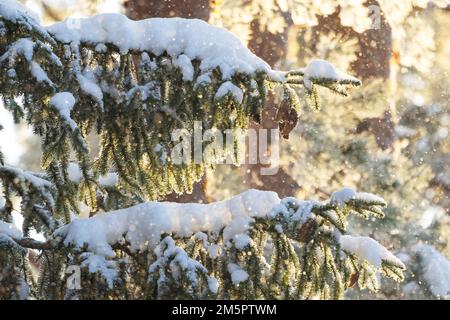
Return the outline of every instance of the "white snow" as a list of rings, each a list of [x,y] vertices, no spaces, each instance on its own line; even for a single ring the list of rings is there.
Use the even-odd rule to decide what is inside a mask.
[[[253,243],[250,237],[246,234],[241,233],[234,236],[233,241],[234,239],[235,246],[237,249],[242,250]]]
[[[67,172],[68,170],[68,177],[72,182],[79,183],[83,177],[82,171],[81,170],[78,165],[78,164],[72,162],[68,164]]]
[[[204,73],[197,78],[196,83],[198,85],[207,85],[211,83],[211,78],[209,73]]]
[[[336,205],[340,208],[344,207],[346,203],[352,200],[360,200],[369,203],[383,204],[385,205],[386,203],[384,199],[370,193],[361,192],[357,192],[351,188],[346,187],[334,192],[331,196],[330,202]]]
[[[207,269],[197,261],[189,257],[185,250],[177,246],[174,241],[169,235],[161,241],[161,243],[155,248],[154,252],[157,258],[155,262],[151,264],[148,270],[150,277],[152,277],[159,273],[155,271],[159,269],[165,270],[167,265],[170,269],[170,274],[177,282],[181,275],[180,268],[184,271],[192,284],[196,287],[198,280],[197,271],[201,271],[203,273],[207,273]],[[208,285],[210,285],[214,288],[214,280],[210,277],[208,277]],[[163,273],[159,272],[160,276]]]
[[[194,236],[195,236],[195,238],[203,242],[203,246],[206,251],[208,252],[209,256],[211,259],[215,259],[219,256],[220,252],[220,247],[217,245],[208,241],[208,235],[203,232],[197,232]]]
[[[342,235],[340,239],[341,248],[346,251],[368,261],[370,263],[379,268],[381,267],[383,260],[387,261],[393,264],[402,268],[405,268],[405,265],[394,255],[390,252],[383,246],[373,239],[369,237],[358,236]]]
[[[229,224],[224,228],[223,233],[224,239],[226,244],[229,240],[233,240],[234,243],[237,249],[244,249],[247,245],[251,244],[251,240],[246,233],[249,227],[251,222],[253,219],[249,216],[237,216],[229,222]]]
[[[243,270],[240,266],[234,263],[229,263],[227,267],[229,272],[231,276],[232,283],[236,285],[247,280],[249,276],[247,272]]]
[[[281,224],[276,224],[275,227],[274,227],[276,231],[280,234],[281,234],[285,231],[284,230]]]
[[[207,247],[208,254],[211,259],[215,259],[219,256],[220,252],[220,247],[217,245],[213,243]]]
[[[429,289],[434,296],[441,298],[450,299],[450,260],[442,254],[436,250],[433,246],[424,244],[418,244],[412,247],[412,251],[420,257],[420,265],[423,276],[427,284]]]
[[[78,201],[78,206],[79,212],[78,216],[73,213],[71,220],[72,221],[78,218],[87,218],[90,216],[92,209],[91,207],[85,204],[86,203],[82,201]]]
[[[30,69],[31,73],[35,78],[38,82],[46,82],[51,85],[52,85],[52,82],[48,77],[47,73],[43,70],[39,64],[34,61],[33,60],[30,64]]]
[[[104,43],[100,43],[96,45],[95,50],[97,52],[101,53],[105,53],[107,52],[107,48],[106,45],[102,44]]]
[[[112,172],[102,176],[100,176],[98,180],[99,183],[103,186],[107,187],[116,185],[119,179],[118,174],[114,172]]]
[[[55,235],[65,237],[64,241],[65,245],[72,244],[80,248],[86,243],[89,249],[94,253],[110,257],[116,256],[110,245],[118,242],[125,237],[129,241],[132,251],[142,249],[149,245],[153,247],[159,243],[161,235],[165,233],[169,234],[174,233],[181,237],[190,236],[200,231],[218,232],[224,227],[225,242],[234,239],[236,235],[245,234],[246,226],[241,223],[234,223],[234,221],[249,222],[253,217],[265,217],[273,206],[280,201],[276,193],[253,190],[249,190],[230,199],[209,204],[201,204],[191,203],[185,204],[165,202],[148,202],[128,208],[97,215],[88,219],[77,219],[56,231]],[[238,235],[238,243],[242,244],[244,237]]]
[[[426,229],[434,225],[435,222],[439,221],[441,217],[445,216],[445,210],[441,207],[433,206],[428,208],[424,211],[424,212],[418,223],[423,229]]]
[[[10,237],[14,239],[18,239],[22,238],[23,235],[21,230],[20,230],[13,224],[4,222],[0,220],[0,234],[9,236]]]
[[[0,3],[0,15],[11,21],[16,22],[19,20],[23,19],[24,15],[30,17],[34,22],[39,23],[39,16],[34,12],[22,4],[15,0],[2,0]]]
[[[357,82],[359,82],[359,80],[352,76],[348,75],[337,69],[329,62],[325,60],[319,59],[314,59],[309,62],[307,66],[304,70],[304,75],[310,79],[322,79],[343,80],[347,80]]]
[[[251,222],[257,217],[272,219],[281,214],[290,221],[302,221],[313,217],[312,208],[318,202],[312,201],[302,201],[291,198],[285,199],[282,204],[276,193],[268,191],[249,190],[229,199],[209,204],[158,202],[148,202],[128,208],[100,214],[90,218],[73,220],[70,224],[63,226],[54,233],[55,237],[63,237],[65,245],[73,245],[78,248],[86,246],[88,250],[94,254],[109,258],[116,257],[111,245],[127,241],[132,252],[156,247],[155,253],[164,249],[164,245],[170,245],[173,241],[166,238],[161,243],[161,236],[165,234],[180,237],[194,237],[203,242],[204,247],[214,260],[220,253],[219,247],[209,243],[206,233],[219,234],[222,229],[225,246],[234,246],[240,251],[253,242],[248,233]],[[404,264],[384,247],[373,239],[366,237],[358,237],[343,235],[339,240],[343,250],[369,262],[377,267],[381,266],[383,260],[390,262],[404,269]],[[236,265],[232,265],[228,267],[234,283],[239,283],[248,279],[248,274]],[[346,189],[335,195],[335,200],[346,201],[359,195]],[[181,249],[175,246],[172,251],[167,252],[177,253],[179,262],[183,263]],[[162,263],[162,259],[153,266],[153,269]],[[167,255],[160,252],[161,259]]]
[[[174,59],[174,64],[181,69],[183,76],[183,80],[186,81],[192,81],[194,76],[194,68],[191,61],[186,55],[182,54],[176,59]]]
[[[70,162],[68,166],[68,176],[71,181],[75,183],[80,183],[81,179],[82,181],[83,176],[82,172],[78,164],[73,162]],[[119,179],[119,178],[118,174],[114,172],[111,172],[107,174],[99,177],[98,180],[99,184],[105,187],[113,186],[117,184]]]
[[[90,75],[87,76],[80,74],[77,75],[77,79],[79,84],[82,91],[93,98],[98,103],[103,106],[103,93],[101,89],[95,81],[95,80],[91,79]]]
[[[54,206],[54,200],[50,190],[54,186],[50,182],[37,176],[37,175],[27,171],[25,171],[19,168],[14,167],[7,165],[0,165],[0,172],[3,171],[7,173],[11,174],[17,177],[18,181],[22,182],[27,183],[33,188],[37,189],[45,199],[45,200],[50,206]]]
[[[208,280],[208,286],[210,291],[215,294],[218,292],[219,285],[218,280],[214,277],[209,277]]]
[[[17,75],[16,71],[13,69],[9,69],[7,72],[8,77],[11,78],[15,78]]]
[[[225,96],[230,93],[238,103],[242,103],[243,99],[243,93],[241,89],[235,85],[230,81],[227,81],[222,84],[221,85],[217,91],[215,97],[217,99],[219,99]]]
[[[4,170],[4,171],[13,173],[17,176],[19,180],[28,182],[38,189],[45,188],[50,188],[53,186],[52,185],[49,181],[42,179],[31,173],[18,168],[6,165],[1,166],[0,164],[0,171]]]
[[[287,197],[282,200],[280,205],[275,207],[270,214],[273,217],[281,212],[285,218],[294,221],[306,222],[309,219],[314,217],[312,210],[314,206],[320,204],[316,201],[304,201],[291,197]],[[298,208],[296,210],[288,209],[289,204]]]
[[[359,83],[358,79],[343,72],[339,70],[333,65],[329,62],[325,60],[319,59],[314,59],[309,62],[306,68],[300,69],[303,73],[304,84],[307,89],[311,90],[312,84],[316,81],[324,80],[341,81],[345,81],[355,83]]]
[[[70,113],[73,108],[75,104],[75,99],[73,95],[71,93],[67,92],[62,92],[55,94],[50,100],[50,105],[51,105],[56,108],[60,115],[66,122],[71,128],[74,131],[77,127],[75,121],[71,118]]]
[[[274,77],[280,78],[280,74],[272,71],[268,64],[248,50],[238,38],[228,31],[222,28],[213,26],[201,20],[195,19],[169,18],[155,18],[138,21],[133,21],[120,14],[102,14],[90,18],[72,19],[49,26],[47,30],[57,39],[65,43],[75,43],[84,42],[94,44],[111,44],[117,46],[122,53],[126,53],[132,50],[149,51],[156,55],[166,52],[182,67],[184,77],[190,80],[191,68],[187,61],[196,59],[201,60],[200,70],[205,73],[219,67],[224,79],[229,79],[236,72],[252,74],[258,71],[263,71]]]
[[[19,54],[23,55],[28,62],[31,62],[33,55],[34,43],[28,38],[21,38],[15,42],[8,48],[7,52],[3,54],[0,58],[0,63],[3,63],[7,58],[16,56]]]
[[[264,73],[274,80],[279,81],[285,80],[285,72],[272,70],[267,63],[255,55],[243,44],[241,40],[225,29],[210,25],[206,22],[198,19],[166,18],[154,18],[138,21],[134,21],[119,13],[106,13],[87,18],[71,18],[45,28],[56,40],[71,45],[75,50],[80,43],[87,43],[95,46],[95,51],[104,52],[107,44],[116,46],[122,54],[132,51],[150,52],[158,56],[167,53],[172,59],[173,64],[181,69],[184,81],[192,81],[194,76],[193,60],[200,60],[200,74],[198,83],[207,83],[212,71],[219,68],[225,81],[219,89],[216,97],[220,98],[230,92],[238,102],[242,101],[243,91],[228,81],[235,73],[253,74],[260,72]],[[311,89],[312,83],[322,80],[329,80],[341,83],[359,83],[359,80],[337,69],[330,63],[324,60],[312,60],[305,68],[297,70],[303,72],[305,88]],[[103,93],[95,78],[79,72],[77,78],[82,90],[102,105]],[[13,0],[7,0],[12,4],[12,9],[2,4],[0,12],[13,19],[17,16],[22,18],[26,12],[25,8]],[[39,65],[33,65],[33,73],[39,81],[50,81]]]
[[[98,272],[104,277],[108,285],[111,289],[113,287],[113,283],[117,276],[116,261],[106,260],[104,256],[93,254],[89,252],[85,252],[80,255],[83,260],[81,263],[81,267],[87,267],[90,273],[94,273]]]
[[[315,59],[310,61],[304,71],[305,76],[309,78],[332,78],[337,79],[339,78],[339,74],[335,67],[332,64],[325,60],[319,59]]]
[[[130,89],[127,93],[128,99],[131,100],[138,90],[140,94],[141,101],[145,101],[150,97],[154,98],[156,100],[160,100],[161,98],[161,92],[160,88],[155,82],[151,81],[143,85],[137,85]],[[111,92],[111,88],[108,88],[108,86],[103,80],[102,82],[102,88],[107,92]],[[115,98],[119,95],[114,94]]]
[[[331,197],[330,202],[335,204],[339,207],[342,207],[347,202],[350,200],[354,199],[356,195],[357,194],[355,190],[346,187],[332,193]]]
[[[210,25],[206,22],[198,19],[166,18],[154,18],[138,21],[134,21],[121,14],[115,13],[105,13],[88,18],[70,19],[46,27],[47,32],[59,41],[70,45],[75,49],[79,43],[87,43],[95,46],[95,51],[104,52],[107,44],[116,46],[122,54],[132,51],[150,52],[158,56],[167,53],[172,59],[173,64],[179,67],[185,81],[192,81],[194,76],[193,60],[200,60],[200,74],[198,83],[207,82],[212,71],[219,68],[222,74],[222,80],[230,80],[235,73],[253,74],[260,72],[264,73],[274,80],[279,81],[285,80],[285,72],[272,70],[267,63],[255,55],[243,44],[241,40],[225,29]],[[335,68],[330,62],[320,60],[312,60],[304,69],[299,69],[303,74],[305,87],[310,90],[313,82],[323,80],[351,83],[359,83],[359,80]],[[81,89],[101,103],[103,96],[101,89],[95,80],[80,72],[77,76]],[[226,81],[220,88],[217,97],[219,98],[231,92],[237,101],[242,101],[243,91],[230,82]],[[0,8],[0,13],[4,12],[11,17],[18,15],[23,17],[25,9],[13,0],[8,0],[8,3],[14,3],[16,9],[8,9],[3,4]],[[42,72],[36,72],[36,77],[46,80]]]
[[[364,201],[364,202],[381,204],[387,205],[384,199],[380,197],[370,193],[362,192],[357,192],[354,198],[356,200]]]

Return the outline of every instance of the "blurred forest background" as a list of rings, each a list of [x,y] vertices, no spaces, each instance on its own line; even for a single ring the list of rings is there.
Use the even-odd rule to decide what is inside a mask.
[[[408,265],[407,280],[400,284],[385,280],[377,298],[399,299],[406,298],[450,298],[450,93],[449,89],[450,57],[450,4],[448,0],[436,1],[414,0],[405,1],[267,0],[30,0],[22,2],[39,14],[43,24],[50,24],[70,16],[79,17],[108,12],[121,12],[133,19],[156,17],[172,17],[199,18],[232,31],[255,53],[278,70],[301,68],[314,58],[326,59],[341,69],[361,79],[364,84],[349,97],[340,97],[321,91],[322,111],[309,110],[306,102],[298,124],[296,114],[280,128],[282,135],[280,152],[281,168],[274,176],[260,176],[261,164],[236,167],[224,165],[207,174],[190,195],[171,195],[163,200],[186,202],[207,202],[224,199],[249,188],[277,191],[280,197],[291,196],[321,200],[329,197],[332,191],[346,186],[383,196],[389,204],[385,219],[378,221],[354,221],[355,231],[362,230],[394,251]],[[22,124],[15,125],[10,115],[0,105],[0,118],[4,127],[0,134],[0,145],[5,151],[6,162],[32,170],[40,170],[39,140]],[[261,127],[278,128],[276,119],[284,110],[279,96],[274,94],[265,110]],[[350,290],[347,298],[357,299],[374,298],[365,292]]]

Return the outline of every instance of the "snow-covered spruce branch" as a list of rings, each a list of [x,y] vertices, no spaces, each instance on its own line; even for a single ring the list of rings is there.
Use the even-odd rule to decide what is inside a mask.
[[[384,247],[371,238],[345,235],[345,220],[349,213],[379,217],[385,202],[376,196],[344,189],[333,194],[330,200],[325,202],[303,201],[292,198],[280,199],[272,192],[250,190],[228,200],[207,204],[185,204],[158,202],[148,202],[124,209],[98,215],[88,219],[77,219],[55,231],[53,240],[41,245],[42,249],[56,250],[63,245],[68,249],[70,259],[79,263],[85,271],[83,281],[89,282],[94,278],[103,279],[104,287],[100,286],[100,291],[106,297],[124,289],[129,281],[138,284],[144,298],[172,298],[176,297],[195,298],[341,298],[345,290],[357,281],[359,286],[377,290],[376,272],[381,271],[387,276],[401,281],[404,265]],[[37,248],[35,244],[10,233],[17,244]],[[133,274],[133,264],[138,264],[141,269],[148,270],[143,274]],[[81,298],[99,295],[90,291],[80,291]]]
[[[6,200],[6,204],[0,208],[0,219],[10,220],[13,209],[12,201],[15,194],[21,198],[21,213],[24,218],[23,230],[27,236],[31,227],[38,231],[46,232],[47,236],[58,227],[59,223],[56,218],[55,207],[56,209],[57,193],[55,188],[51,183],[45,174],[40,174],[22,170],[18,168],[6,165],[0,165],[0,179],[3,189],[3,196]]]
[[[67,168],[70,148],[75,151],[77,161],[83,172],[86,196],[90,198],[90,205],[96,208],[96,199],[87,195],[95,189],[95,176],[106,174],[112,169],[118,173],[124,186],[141,198],[154,200],[174,191],[181,193],[190,192],[194,182],[199,180],[203,174],[203,164],[175,165],[170,157],[173,146],[171,134],[175,129],[192,129],[193,121],[202,121],[203,129],[218,128],[223,132],[227,129],[246,129],[250,117],[258,121],[268,92],[276,86],[282,86],[288,109],[295,109],[298,115],[301,108],[300,87],[306,87],[306,96],[318,107],[317,86],[323,86],[340,93],[344,93],[346,87],[359,84],[358,80],[337,70],[326,61],[314,60],[301,72],[282,72],[272,70],[269,65],[253,54],[233,35],[225,30],[194,19],[149,19],[141,21],[132,21],[121,15],[109,14],[83,19],[71,19],[45,28],[22,6],[14,0],[0,2],[0,93],[7,109],[18,119],[24,118],[43,139],[43,165],[62,198],[75,197],[70,191]],[[95,131],[99,134],[101,150],[93,164],[87,156],[90,149],[85,137]],[[67,201],[57,201],[57,211],[65,215],[74,210]],[[223,157],[231,151],[223,150]],[[281,116],[279,122],[288,121]]]

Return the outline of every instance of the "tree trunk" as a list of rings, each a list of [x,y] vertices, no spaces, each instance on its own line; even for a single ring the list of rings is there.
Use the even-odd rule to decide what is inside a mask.
[[[127,16],[132,19],[138,20],[155,17],[167,18],[168,17],[196,18],[208,21],[210,13],[208,0],[129,0],[124,3]]]

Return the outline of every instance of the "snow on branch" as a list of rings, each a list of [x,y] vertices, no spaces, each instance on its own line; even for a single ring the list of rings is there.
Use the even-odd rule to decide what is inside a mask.
[[[306,67],[291,71],[286,73],[287,78],[286,83],[290,85],[303,85],[312,103],[316,109],[320,109],[320,103],[317,91],[316,86],[322,86],[340,95],[349,96],[348,87],[356,86],[360,86],[362,81],[337,69],[329,61],[318,59],[310,61]]]
[[[42,189],[42,190],[51,188],[52,184],[48,181],[40,177],[36,174],[30,173],[32,172],[22,170],[22,169],[6,165],[0,165],[0,175],[10,175],[22,182],[26,182],[33,186],[34,188],[38,189]]]
[[[13,224],[12,223],[8,223],[1,221],[0,222],[0,234],[11,237],[11,238],[18,239],[22,238],[23,236],[22,232]]]
[[[237,286],[242,282],[256,281],[251,279],[249,269],[253,258],[244,258],[247,251],[253,252],[258,257],[257,252],[266,246],[259,241],[260,232],[271,234],[275,243],[284,243],[273,254],[285,254],[282,250],[287,250],[290,262],[283,267],[293,282],[297,276],[295,270],[299,268],[298,258],[292,247],[294,242],[303,243],[305,256],[310,256],[311,261],[319,258],[319,264],[324,263],[323,256],[330,254],[330,250],[342,250],[340,254],[346,254],[353,266],[360,265],[361,270],[372,267],[397,280],[401,279],[405,266],[383,246],[372,238],[342,235],[340,229],[329,229],[335,224],[325,218],[324,212],[335,211],[336,215],[342,208],[331,201],[322,202],[297,200],[293,198],[279,199],[275,192],[249,190],[230,199],[208,204],[185,204],[165,202],[149,202],[123,209],[97,215],[87,219],[77,219],[59,229],[54,233],[54,237],[69,247],[73,247],[76,251],[87,252],[96,257],[96,261],[115,261],[117,249],[126,246],[132,255],[147,251],[156,253],[155,260],[149,268],[150,276],[149,281],[162,288],[167,281],[171,283],[180,279],[179,272],[186,271],[190,289],[197,288],[204,294],[202,285],[198,285],[198,280],[206,286],[216,281],[211,275],[212,270],[208,270],[206,259],[212,261],[217,259],[227,261],[227,271],[232,283]],[[374,206],[373,199],[366,194],[355,206],[354,197],[343,200],[341,204],[355,211],[362,210],[363,204]],[[339,259],[333,263],[334,269],[346,268]],[[173,271],[170,275],[164,273],[166,263]],[[343,280],[338,275],[339,286],[345,286]],[[202,249],[205,253],[204,259],[197,255]],[[110,265],[97,269],[106,270],[112,266]],[[244,256],[237,258],[242,252]],[[301,295],[306,293],[300,289]]]
[[[48,34],[44,28],[40,25],[39,18],[34,12],[15,0],[2,0],[0,3],[0,16],[6,20],[15,23],[22,25],[31,31],[37,32],[47,40],[51,42],[55,42]]]
[[[199,262],[189,256],[184,249],[178,247],[173,239],[169,236],[166,236],[154,250],[157,259],[149,266],[148,271],[150,275],[148,281],[153,282],[157,286],[156,289],[160,294],[164,294],[164,290],[173,285],[178,285],[183,282],[183,272],[186,276],[188,281],[189,291],[193,291],[198,288],[200,277],[207,283],[209,291],[214,294],[217,293],[217,279],[208,275],[208,270]]]
[[[48,31],[57,40],[67,44],[76,43],[113,45],[118,48],[122,55],[134,51],[146,51],[158,56],[166,52],[177,61],[184,71],[184,79],[192,81],[192,60],[201,60],[200,71],[204,73],[219,67],[222,73],[223,79],[229,79],[237,72],[252,74],[259,72],[269,73],[271,70],[268,64],[249,51],[238,38],[223,28],[213,26],[201,20],[176,18],[169,19],[163,18],[155,18],[138,21],[134,21],[121,14],[102,14],[90,18],[72,19],[49,26]]]
[[[304,80],[306,88],[310,88],[312,83],[328,82],[333,83],[343,84],[360,85],[361,81],[352,76],[348,75],[337,69],[330,63],[325,60],[316,59],[318,60],[312,60],[303,71],[304,75]]]
[[[106,287],[100,290],[117,290],[126,282],[136,263],[148,271],[147,275],[138,275],[148,288],[151,298],[171,298],[175,292],[186,294],[188,298],[235,297],[247,297],[310,298],[319,295],[323,298],[340,298],[345,290],[353,285],[355,276],[360,278],[358,285],[362,287],[366,286],[373,290],[377,290],[376,272],[382,272],[386,276],[401,280],[404,265],[379,243],[372,238],[346,235],[346,218],[348,214],[380,217],[379,213],[385,205],[384,200],[371,194],[359,193],[347,188],[334,193],[329,201],[306,201],[293,198],[280,199],[275,192],[249,190],[230,199],[208,204],[187,204],[164,202],[147,202],[122,209],[99,213],[89,218],[78,218],[50,233],[47,241],[42,242],[26,237],[12,225],[5,222],[0,223],[0,244],[21,253],[27,248],[55,252],[68,252],[69,256],[83,268],[86,281],[93,277],[102,280]],[[28,184],[34,188],[50,187],[45,174],[25,172],[11,167],[2,167],[0,174],[8,174],[8,178]],[[30,207],[33,211],[26,219],[39,214],[42,221],[46,221],[50,209],[38,198],[28,203],[27,193],[21,193],[24,208]],[[76,165],[71,165],[70,178],[75,183],[81,183],[82,174]],[[322,278],[320,270],[329,270],[333,276]],[[9,190],[6,195],[8,202],[12,194]],[[49,220],[55,227],[60,223]]]
[[[341,248],[346,251],[359,257],[366,260],[378,268],[382,268],[382,262],[385,261],[394,265],[402,269],[405,269],[405,265],[396,257],[383,246],[373,239],[368,237],[357,236],[343,235],[340,239]]]
[[[50,104],[57,110],[59,114],[73,131],[77,130],[77,125],[70,116],[70,113],[73,108],[75,104],[75,99],[71,93],[67,92],[61,92],[53,96],[50,100]]]
[[[218,233],[223,229],[225,243],[233,239],[240,234],[246,232],[253,217],[264,217],[280,200],[275,192],[265,192],[254,190],[250,190],[228,200],[207,204],[188,204],[164,202],[148,202],[131,207],[103,214],[87,219],[78,219],[58,230],[54,235],[63,237],[66,245],[72,244],[80,248],[86,244],[90,251],[110,257],[116,256],[110,245],[120,242],[124,236],[129,243],[132,251],[143,249],[148,245],[154,247],[160,242],[161,234],[174,234],[180,237],[189,237],[200,231]],[[239,220],[239,224],[233,223]]]
[[[337,205],[338,207],[342,207],[351,200],[356,202],[361,201],[365,203],[371,203],[375,205],[379,205],[386,206],[385,200],[375,195],[368,193],[361,192],[357,192],[350,188],[344,188],[334,192],[331,196],[330,202]]]
[[[36,215],[50,230],[54,230],[59,224],[52,215],[55,207],[55,186],[44,176],[46,175],[27,171],[7,165],[0,165],[0,178],[4,186],[8,186],[4,190],[5,199],[11,204],[13,195],[17,195],[22,198],[21,209],[21,214],[26,217],[24,225],[27,225],[28,218],[34,220]],[[12,209],[10,204],[7,210],[9,214]],[[0,208],[5,210],[5,208]]]

